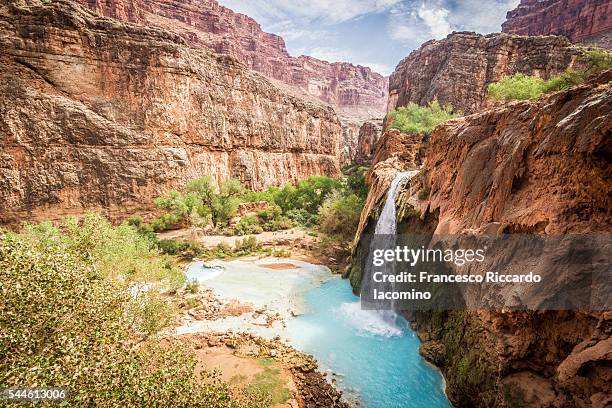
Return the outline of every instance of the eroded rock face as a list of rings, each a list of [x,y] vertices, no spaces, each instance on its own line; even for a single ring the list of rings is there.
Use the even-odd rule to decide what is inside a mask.
[[[256,189],[295,181],[310,175],[335,175],[339,173],[341,127],[337,116],[329,106],[291,96],[266,79],[229,57],[187,47],[182,37],[158,29],[131,25],[100,17],[76,4],[64,1],[44,3],[33,0],[26,3],[10,0],[0,5],[0,164],[0,223],[12,223],[22,220],[51,219],[88,210],[100,210],[112,217],[150,208],[152,198],[195,177],[210,175],[217,181],[233,177]],[[115,13],[138,13],[138,9],[126,6]]]
[[[596,45],[612,50],[612,0],[521,0],[517,8],[507,13],[507,19],[502,25],[502,31],[506,33],[525,35],[563,35],[573,42],[587,43]]]
[[[487,106],[487,85],[500,79],[505,75],[523,73],[547,78],[579,63],[583,52],[571,45],[568,40],[561,37],[527,37],[504,34],[493,34],[485,36],[474,33],[463,32],[450,34],[446,39],[428,41],[400,62],[390,77],[388,112],[412,102],[423,106],[436,99],[443,105],[449,103],[466,114],[474,113]]]
[[[410,227],[431,216],[437,220],[430,230],[436,234],[493,233],[526,233],[552,235],[612,231],[612,169],[610,165],[612,125],[612,71],[608,71],[592,82],[545,98],[537,102],[518,102],[448,122],[435,129],[426,152],[421,177],[412,178],[409,190],[415,211],[402,222]],[[609,379],[612,375],[610,340],[612,317],[609,312],[533,312],[453,311],[434,316],[429,313],[411,313],[410,318],[422,338],[424,355],[443,369],[447,380],[447,392],[456,406],[467,407],[513,406],[546,407],[576,406],[599,407],[609,404],[612,396]],[[428,197],[417,197],[415,193],[424,187],[429,190]]]
[[[158,26],[181,36],[191,45],[207,47],[218,53],[231,55],[251,68],[267,76],[297,87],[326,102],[341,108],[348,113],[361,113],[365,112],[369,115],[380,115],[385,110],[388,85],[386,78],[366,67],[340,62],[331,63],[307,56],[293,57],[287,52],[283,38],[263,31],[258,23],[250,17],[240,14],[220,5],[214,0],[187,0],[183,1],[161,0],[77,0],[102,15],[146,25]]]
[[[382,135],[383,127],[383,119],[373,119],[364,122],[360,128],[357,143],[357,150],[355,158],[355,161],[359,163],[369,163],[373,158],[375,146]]]

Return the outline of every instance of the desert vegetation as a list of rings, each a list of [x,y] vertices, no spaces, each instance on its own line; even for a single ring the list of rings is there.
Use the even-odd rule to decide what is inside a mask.
[[[451,105],[447,105],[441,106],[436,99],[426,106],[420,106],[412,102],[389,113],[391,121],[391,128],[397,129],[404,133],[413,133],[426,135],[430,135],[434,128],[439,124],[456,117],[461,116],[461,112],[456,112]]]
[[[171,257],[161,253],[149,238],[139,233],[135,227],[125,224],[113,226],[101,216],[89,215],[80,220],[70,218],[58,226],[47,223],[26,226],[21,233],[5,231],[0,232],[0,383],[2,387],[19,386],[30,384],[42,387],[64,387],[68,389],[71,406],[133,407],[144,406],[259,407],[268,405],[259,389],[234,392],[229,385],[220,381],[216,373],[204,370],[195,372],[194,353],[186,346],[161,343],[159,334],[173,320],[173,310],[164,299],[184,283],[184,276]]]
[[[488,93],[491,98],[495,100],[533,100],[547,94],[563,90],[581,84],[589,77],[608,69],[612,68],[612,53],[605,50],[596,49],[588,52],[587,62],[585,66],[581,68],[571,68],[561,73],[546,80],[537,76],[528,75],[520,73],[504,77],[500,81],[493,83],[488,86]]]

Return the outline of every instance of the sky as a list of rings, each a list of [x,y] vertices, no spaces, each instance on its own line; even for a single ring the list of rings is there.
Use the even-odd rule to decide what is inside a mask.
[[[384,75],[389,75],[400,60],[429,39],[440,39],[455,31],[475,31],[483,34],[500,31],[507,11],[516,7],[520,0],[219,0],[220,4],[247,15],[259,22],[265,31],[281,35],[285,40],[289,53],[294,56],[307,55],[331,62],[344,61],[367,66]]]

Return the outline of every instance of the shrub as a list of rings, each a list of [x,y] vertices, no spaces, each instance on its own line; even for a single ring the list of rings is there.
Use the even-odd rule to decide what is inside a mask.
[[[184,224],[184,219],[182,216],[172,213],[168,213],[166,214],[162,214],[151,221],[150,225],[154,232],[162,232],[170,230],[177,229],[181,228]]]
[[[535,99],[545,94],[562,90],[575,86],[583,82],[590,76],[605,70],[612,68],[612,53],[608,51],[600,49],[588,50],[586,67],[581,69],[570,68],[560,74],[545,80],[535,76],[531,76],[519,73],[509,76],[504,77],[499,81],[488,86],[488,93],[493,99],[500,100],[522,100]]]
[[[361,198],[365,200],[367,196],[368,190],[366,182],[365,175],[368,169],[367,167],[359,166],[354,169],[348,174],[347,181],[347,188]]]
[[[289,185],[275,191],[274,200],[277,205],[281,208],[284,214],[291,210],[297,209],[306,211],[310,213],[315,213],[328,195],[335,190],[341,188],[341,182],[325,176],[312,176],[299,182],[295,186]]]
[[[143,236],[132,226],[124,224],[114,227],[109,221],[97,214],[88,214],[80,220],[73,217],[68,218],[58,227],[45,223],[25,225],[19,239],[29,242],[41,251],[45,251],[49,248],[60,248],[78,261],[93,265],[95,272],[99,277],[118,279],[128,282],[158,282],[164,286],[172,288],[182,287],[184,280],[184,274],[174,263],[172,259],[160,253],[157,249],[155,242]]]
[[[488,88],[488,92],[491,97],[497,100],[526,100],[538,98],[543,92],[544,84],[544,80],[538,77],[519,73],[509,76],[505,76],[498,82],[489,84]]]
[[[188,282],[185,287],[185,291],[188,293],[195,294],[199,291],[199,282],[195,279]]]
[[[257,240],[255,236],[247,236],[241,240],[237,239],[235,242],[235,250],[238,252],[251,253],[260,249],[261,247]]]
[[[338,235],[347,239],[351,239],[355,233],[358,225],[361,211],[363,207],[363,202],[356,194],[341,195],[340,193],[336,193],[327,198],[319,210],[319,227],[324,232],[333,235]]]
[[[259,225],[259,221],[258,217],[252,215],[250,216],[245,216],[241,218],[239,222],[234,228],[234,235],[243,235],[258,234],[263,232],[263,228]]]
[[[125,284],[112,280],[100,278],[95,266],[99,261],[96,256],[75,256],[70,246],[50,228],[45,227],[49,239],[42,243],[32,240],[31,230],[24,236],[12,233],[4,234],[0,239],[0,351],[0,368],[2,387],[30,385],[42,387],[67,387],[70,391],[70,406],[132,407],[141,406],[173,406],[228,407],[232,404],[229,387],[219,381],[218,377],[205,371],[196,376],[194,355],[184,347],[168,345],[161,346],[155,339],[140,341],[133,335],[141,330],[151,332],[158,329],[141,320],[131,312],[136,308]],[[150,310],[151,306],[145,301],[141,310]]]
[[[306,227],[309,227],[317,224],[317,217],[316,213],[311,213],[303,209],[292,209],[286,212],[286,216],[291,220],[299,225]]]
[[[429,197],[430,191],[430,187],[424,187],[420,189],[418,193],[418,199],[421,200],[425,200]]]
[[[436,99],[427,106],[420,106],[412,102],[389,113],[391,120],[391,127],[399,130],[404,133],[413,133],[417,134],[430,135],[433,129],[439,124],[456,117],[461,116],[460,112],[454,112],[452,106],[449,105],[441,106]]]

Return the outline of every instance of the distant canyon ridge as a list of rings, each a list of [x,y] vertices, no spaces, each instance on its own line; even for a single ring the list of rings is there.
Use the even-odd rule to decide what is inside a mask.
[[[229,55],[256,71],[268,77],[296,87],[338,108],[341,115],[361,117],[365,119],[372,117],[381,117],[385,113],[388,84],[386,78],[366,67],[344,62],[329,62],[306,56],[292,57],[287,51],[284,39],[280,36],[263,31],[258,23],[252,18],[220,5],[214,0],[188,0],[180,1],[156,0],[77,0],[100,15],[144,25],[156,26],[177,34],[186,40],[189,45],[206,47],[217,53]]]

